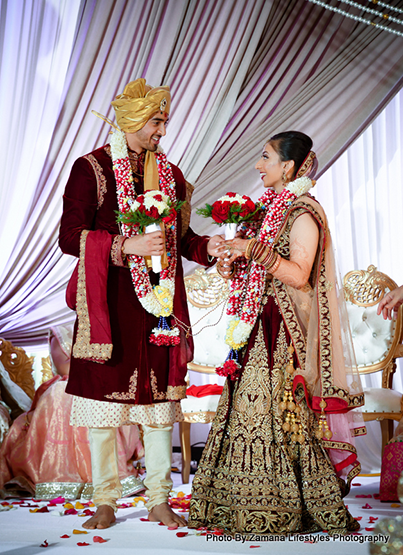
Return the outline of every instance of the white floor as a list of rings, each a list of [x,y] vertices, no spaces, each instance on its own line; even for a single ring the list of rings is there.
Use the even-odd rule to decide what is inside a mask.
[[[284,542],[278,541],[267,542],[253,541],[243,543],[223,536],[219,537],[200,536],[198,531],[182,528],[179,532],[189,532],[185,537],[177,537],[178,530],[170,530],[158,524],[140,520],[148,517],[145,507],[134,507],[118,509],[116,525],[105,531],[90,531],[85,534],[73,534],[73,530],[83,530],[82,525],[84,518],[77,515],[60,516],[63,506],[48,507],[49,513],[31,513],[28,506],[0,512],[0,554],[5,555],[32,555],[57,552],[61,555],[86,548],[94,555],[102,554],[109,555],[120,553],[136,553],[174,555],[182,553],[207,553],[218,554],[229,553],[240,554],[250,552],[251,547],[259,549],[257,553],[268,552],[274,555],[289,554],[301,554],[352,555],[369,554],[370,538],[377,532],[373,529],[382,518],[399,516],[403,513],[401,504],[382,503],[374,497],[379,491],[379,477],[358,477],[346,502],[353,517],[360,517],[361,529],[360,533],[350,537],[350,541],[333,540],[326,534],[314,534],[312,538],[288,539]],[[191,484],[181,485],[180,474],[173,473],[174,491],[190,494]],[[108,541],[102,543],[93,542],[96,536]],[[130,504],[132,499],[124,498],[121,503]],[[40,506],[47,506],[44,501]],[[69,538],[60,538],[64,535]]]

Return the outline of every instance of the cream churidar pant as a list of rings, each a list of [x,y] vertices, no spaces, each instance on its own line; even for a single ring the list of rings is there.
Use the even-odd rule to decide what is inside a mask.
[[[91,453],[92,478],[94,490],[93,501],[96,506],[109,505],[116,513],[117,507],[117,500],[122,496],[122,489],[119,478],[118,471],[117,446],[116,436],[117,428],[89,428],[89,437]],[[152,426],[142,424],[145,455],[146,477],[144,481],[147,490],[146,494],[149,498],[147,508],[150,512],[153,507],[162,503],[166,503],[172,487],[171,472],[172,434],[173,426],[159,424]]]

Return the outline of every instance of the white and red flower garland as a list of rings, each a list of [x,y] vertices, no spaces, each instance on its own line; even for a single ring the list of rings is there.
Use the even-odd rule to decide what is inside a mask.
[[[262,265],[252,261],[249,273],[248,270],[248,261],[244,258],[240,258],[235,263],[235,273],[231,283],[230,295],[227,307],[227,314],[230,318],[225,339],[226,343],[235,351],[239,350],[246,344],[258,316],[265,286],[266,274],[266,268]],[[302,177],[290,182],[279,195],[272,189],[268,189],[259,200],[266,213],[256,240],[272,248],[274,240],[288,210],[295,199],[309,191],[312,186],[312,181],[306,177]],[[257,236],[253,226],[244,223],[243,228],[246,237],[251,238]]]
[[[140,302],[146,311],[156,316],[168,316],[166,308],[167,304],[172,306],[175,289],[175,280],[177,261],[177,250],[176,237],[177,225],[176,219],[167,225],[165,231],[166,247],[168,259],[168,267],[161,272],[159,286],[152,288],[144,257],[136,255],[129,255],[128,260],[135,291]],[[131,205],[136,197],[125,135],[122,131],[116,130],[111,137],[110,144],[117,191],[118,207],[123,214],[131,209]],[[176,204],[176,192],[175,183],[171,168],[164,153],[159,150],[155,155],[158,168],[160,190],[171,199],[172,204]],[[132,237],[139,234],[140,229],[138,225],[129,226],[122,223],[122,231],[125,236]]]

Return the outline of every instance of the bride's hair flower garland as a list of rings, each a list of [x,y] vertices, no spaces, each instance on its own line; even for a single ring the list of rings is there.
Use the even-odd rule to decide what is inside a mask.
[[[172,307],[175,290],[175,278],[177,262],[177,248],[176,239],[177,225],[175,218],[166,227],[166,247],[169,263],[168,267],[161,272],[159,286],[152,288],[144,257],[136,255],[129,255],[128,260],[135,291],[140,302],[145,310],[155,316],[169,316],[172,312]],[[117,191],[118,206],[119,210],[123,214],[131,210],[131,205],[136,197],[125,135],[122,131],[116,130],[111,137],[110,144]],[[171,168],[164,153],[159,150],[155,155],[158,168],[160,190],[169,199],[172,205],[176,206],[176,194],[175,183]],[[140,233],[141,228],[139,224],[129,225],[122,223],[122,231],[125,236],[132,237]],[[167,315],[167,304],[171,307]]]
[[[225,339],[227,344],[234,350],[239,350],[246,344],[258,316],[265,287],[266,273],[266,268],[253,260],[248,273],[248,261],[244,258],[239,258],[235,263],[235,272],[231,284],[230,296],[227,307],[227,314],[230,318]],[[308,192],[313,185],[312,180],[304,176],[291,182],[278,194],[272,189],[268,189],[259,200],[262,205],[265,215],[257,237],[256,236],[256,227],[243,224],[243,230],[247,238],[255,237],[258,241],[272,248],[274,240],[288,210],[296,198]]]

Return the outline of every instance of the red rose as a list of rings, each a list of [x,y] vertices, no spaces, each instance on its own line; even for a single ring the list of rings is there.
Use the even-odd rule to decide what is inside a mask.
[[[254,202],[249,199],[243,206],[242,211],[241,209],[240,216],[243,217],[248,216],[249,214],[255,210],[255,206]]]
[[[236,195],[236,193],[230,192],[229,191],[226,195],[226,196],[231,197],[235,197]]]
[[[176,210],[172,209],[168,216],[167,216],[163,218],[163,222],[167,225],[169,225],[175,221],[177,213],[176,214]]]
[[[223,203],[219,201],[216,201],[212,206],[212,213],[211,215],[213,219],[216,223],[223,223],[228,219],[229,215],[229,210],[230,204],[229,202],[225,202]]]
[[[157,220],[160,216],[158,210],[155,206],[153,206],[147,211],[147,215],[151,218]]]
[[[159,194],[155,195],[154,196],[154,200],[158,202],[162,202],[163,200],[162,196]]]

